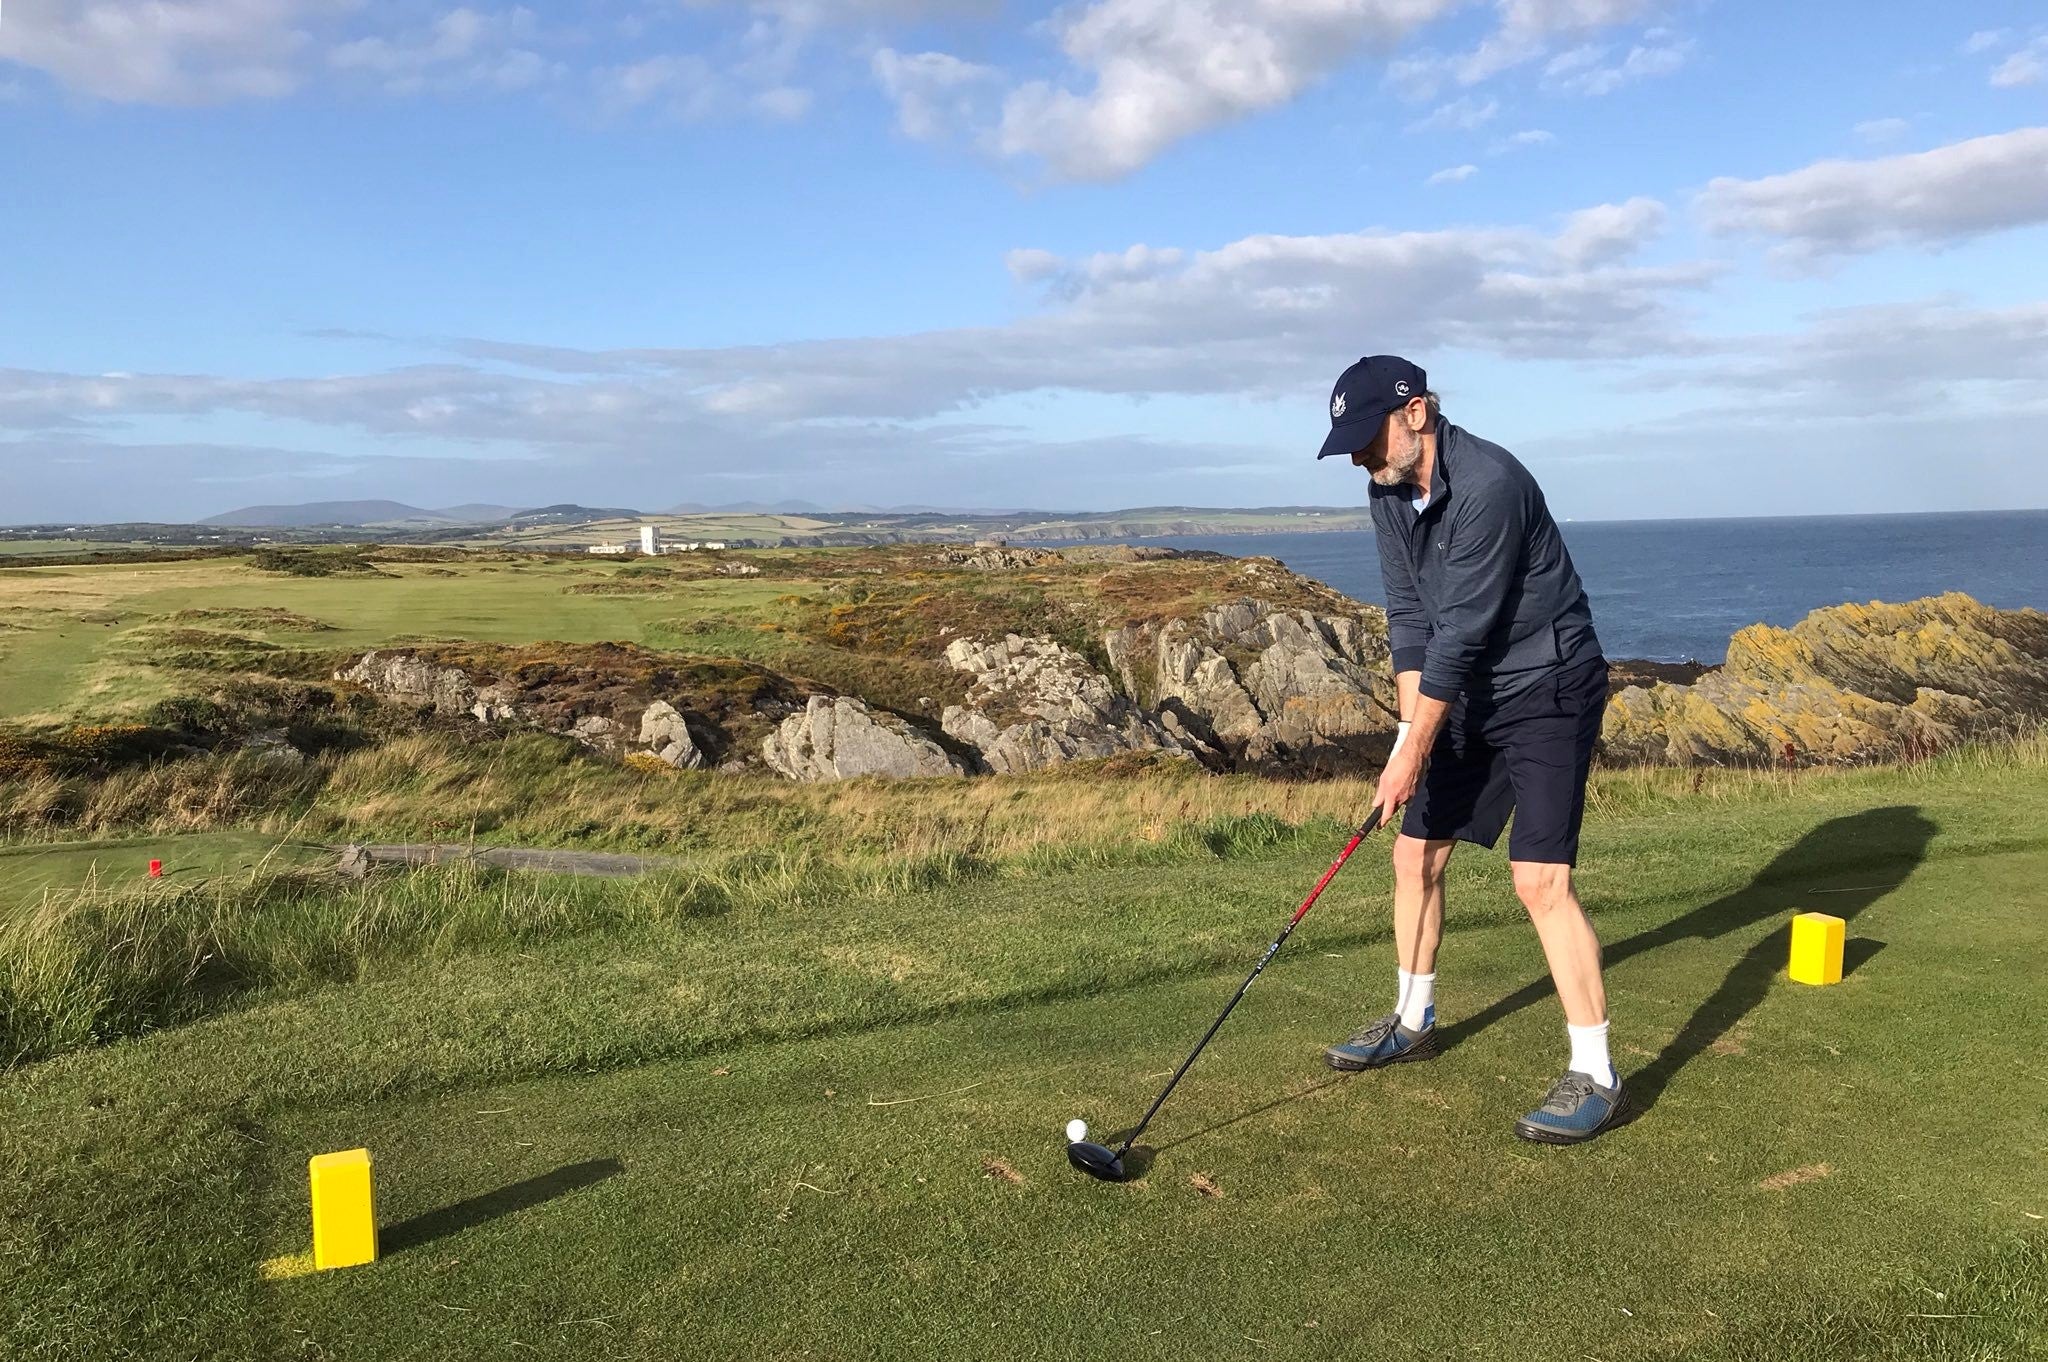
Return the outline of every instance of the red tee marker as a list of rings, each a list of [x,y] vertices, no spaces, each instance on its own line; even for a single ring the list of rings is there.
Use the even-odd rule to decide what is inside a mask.
[[[150,878],[160,878],[162,874],[162,861],[159,859],[153,859],[149,861],[148,872]]]

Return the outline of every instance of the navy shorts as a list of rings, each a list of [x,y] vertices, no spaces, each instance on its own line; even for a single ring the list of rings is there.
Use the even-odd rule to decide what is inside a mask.
[[[1429,764],[1402,821],[1401,834],[1428,840],[1461,840],[1492,848],[1513,814],[1510,860],[1575,865],[1588,770],[1604,717],[1608,676],[1605,660],[1598,658],[1545,676],[1528,691],[1496,706],[1471,706],[1463,695],[1455,702],[1431,752]]]

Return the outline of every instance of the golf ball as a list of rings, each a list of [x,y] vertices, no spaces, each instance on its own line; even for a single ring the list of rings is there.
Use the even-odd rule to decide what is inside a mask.
[[[1085,1121],[1076,1118],[1069,1121],[1066,1126],[1066,1135],[1071,1142],[1077,1142],[1085,1139],[1088,1129]]]

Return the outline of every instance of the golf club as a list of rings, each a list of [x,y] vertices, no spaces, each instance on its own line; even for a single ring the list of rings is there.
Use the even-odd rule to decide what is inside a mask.
[[[1070,1142],[1067,1153],[1071,1164],[1081,1171],[1104,1181],[1124,1181],[1127,1175],[1122,1162],[1169,1095],[1236,1006],[1358,846],[1380,824],[1380,811],[1376,807],[1346,844],[1243,982],[1204,1036],[1174,1074],[1135,1129],[1124,1138],[1120,1148],[1113,1151],[1105,1145],[1084,1140]]]

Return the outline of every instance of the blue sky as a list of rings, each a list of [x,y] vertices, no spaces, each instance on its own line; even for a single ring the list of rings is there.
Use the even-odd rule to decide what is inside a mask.
[[[353,0],[5,0],[0,25],[0,521],[185,519],[251,503],[387,496],[421,505],[776,501],[1048,508],[1361,502],[1361,473],[1314,460],[1331,380],[1358,354],[1395,350],[1426,366],[1453,419],[1519,453],[1562,514],[1583,518],[2048,506],[2048,5],[1763,5],[1695,0],[1088,0],[1058,7],[979,0],[609,0],[532,7]]]

